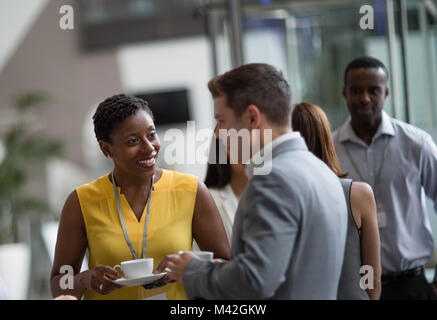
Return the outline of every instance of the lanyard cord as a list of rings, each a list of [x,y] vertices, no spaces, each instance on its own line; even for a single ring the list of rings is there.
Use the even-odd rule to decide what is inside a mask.
[[[115,183],[114,172],[112,172],[111,176],[114,192],[116,199],[119,216],[125,239],[135,259],[139,259],[138,255],[133,246],[129,238],[126,227],[121,208],[119,194]],[[143,258],[146,258],[146,244],[148,225],[152,192],[154,181],[154,176],[152,175],[151,185],[148,198],[147,204],[146,217],[145,226],[143,234]]]
[[[379,180],[380,174],[381,176],[383,165],[384,167],[385,159],[387,154],[388,146],[391,140],[389,137],[384,148],[383,158],[382,159],[381,164],[375,177],[374,185],[376,186]],[[362,181],[366,181],[358,168],[358,167],[352,157],[346,144],[344,144],[344,147],[347,155],[353,167],[359,176],[361,180]]]

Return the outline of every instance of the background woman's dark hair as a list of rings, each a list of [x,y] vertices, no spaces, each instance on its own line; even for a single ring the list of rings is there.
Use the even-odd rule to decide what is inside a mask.
[[[116,127],[120,124],[128,117],[135,114],[140,110],[146,111],[151,117],[153,121],[154,119],[153,115],[146,101],[137,97],[123,94],[120,94],[109,97],[99,104],[95,113],[93,116],[94,130],[96,137],[98,141],[102,140],[111,144],[111,134]]]
[[[215,143],[216,149],[216,159],[215,164],[209,162],[208,165],[206,175],[204,182],[208,188],[221,188],[225,186],[230,183],[231,179],[231,167],[229,161],[226,162],[226,164],[219,164],[218,157],[220,150],[220,143],[217,138]]]
[[[342,174],[331,135],[331,130],[329,121],[324,111],[318,106],[305,102],[296,104],[292,112],[292,127],[294,131],[299,131],[307,144],[309,150],[313,153],[320,159],[327,164],[330,169],[340,178],[344,178],[348,176],[347,172]]]

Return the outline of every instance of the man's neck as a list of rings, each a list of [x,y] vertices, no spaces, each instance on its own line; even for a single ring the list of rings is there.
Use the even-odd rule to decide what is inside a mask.
[[[252,146],[251,153],[251,161],[255,158],[259,159],[261,151],[262,150],[266,148],[266,146],[270,146],[273,147],[273,142],[279,137],[292,132],[291,128],[289,127],[273,127],[269,126],[271,127],[264,128],[259,131],[260,136],[256,137],[255,138],[255,139],[259,139],[259,143],[258,148],[253,148],[254,144],[252,140],[251,144]],[[270,130],[269,134],[265,134],[268,133],[264,130]]]
[[[272,140],[274,140],[279,137],[285,134],[292,132],[291,128],[287,127],[282,127],[284,128],[278,128],[273,130],[272,133]]]
[[[266,140],[263,139],[267,136],[263,134],[261,138],[261,149],[262,149],[267,145],[272,142],[279,137],[285,134],[292,132],[291,128],[289,127],[277,127],[273,128],[269,128],[271,131],[271,141],[270,139]]]
[[[367,144],[370,145],[374,136],[375,135],[382,120],[382,117],[381,117],[373,123],[365,123],[358,121],[351,120],[351,125],[356,135],[361,139]]]

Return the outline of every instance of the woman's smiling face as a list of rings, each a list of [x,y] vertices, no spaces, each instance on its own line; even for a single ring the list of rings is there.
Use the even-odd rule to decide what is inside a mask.
[[[148,176],[153,174],[155,168],[158,155],[160,148],[160,142],[157,135],[155,126],[152,117],[144,110],[140,110],[132,115],[127,117],[124,121],[115,127],[110,135],[111,143],[105,142],[101,142],[102,151],[106,154],[110,154],[114,162],[115,167],[119,170],[138,176]]]

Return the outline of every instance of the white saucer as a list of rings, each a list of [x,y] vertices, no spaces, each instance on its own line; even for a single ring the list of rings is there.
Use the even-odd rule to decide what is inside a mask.
[[[120,285],[129,287],[146,285],[151,283],[163,277],[167,274],[165,271],[164,273],[156,274],[149,275],[136,278],[128,278],[130,279],[124,278],[120,278],[116,280],[112,281],[115,283]]]

